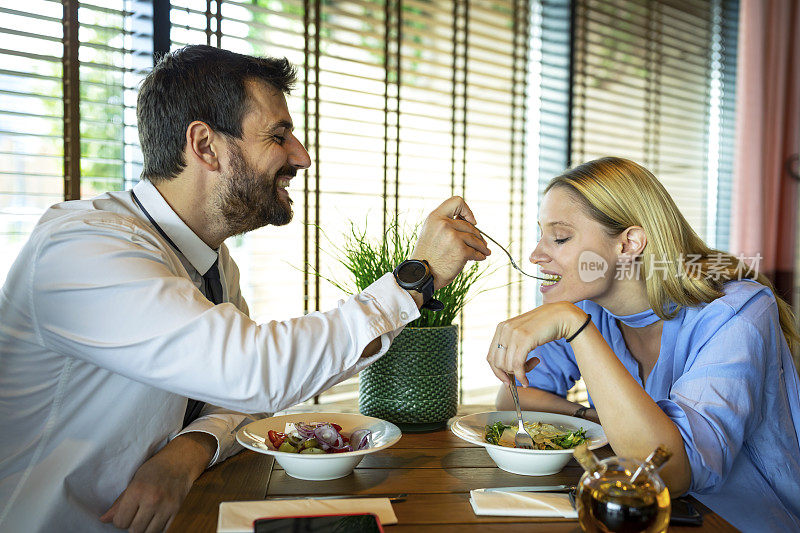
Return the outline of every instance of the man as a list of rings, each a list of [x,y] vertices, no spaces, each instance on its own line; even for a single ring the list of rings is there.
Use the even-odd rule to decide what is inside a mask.
[[[274,412],[307,399],[364,368],[385,352],[390,342],[430,298],[429,281],[437,289],[451,282],[468,260],[483,260],[490,252],[476,230],[473,214],[460,198],[449,199],[427,217],[412,259],[428,261],[429,271],[411,291],[401,288],[391,272],[332,311],[261,324],[251,321],[239,288],[239,273],[223,242],[225,238],[269,224],[286,225],[293,215],[287,187],[297,171],[311,164],[306,150],[295,137],[285,98],[294,80],[294,69],[284,60],[254,58],[204,46],[190,46],[164,57],[142,84],[137,109],[144,162],[143,180],[131,190],[53,206],[42,218],[11,269],[0,298],[0,531],[106,531],[114,526],[135,531],[161,531],[167,526],[194,480],[207,467],[238,451],[231,432],[250,412]]]

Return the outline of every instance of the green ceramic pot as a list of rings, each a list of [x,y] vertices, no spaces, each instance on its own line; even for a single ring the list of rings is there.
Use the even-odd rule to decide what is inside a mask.
[[[424,431],[438,429],[444,426],[449,418],[456,415],[458,398],[458,329],[456,325],[440,327],[418,328],[405,328],[395,340],[385,355],[359,374],[359,409],[362,414],[387,420],[398,425],[404,431]]]

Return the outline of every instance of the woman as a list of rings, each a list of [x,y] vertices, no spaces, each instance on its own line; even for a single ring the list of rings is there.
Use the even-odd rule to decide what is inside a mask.
[[[487,359],[497,377],[507,384],[512,375],[526,388],[519,390],[523,409],[583,415],[601,421],[615,454],[643,460],[657,445],[666,445],[674,454],[661,471],[673,497],[688,492],[743,531],[800,531],[800,389],[790,347],[796,351],[799,339],[789,306],[774,295],[769,282],[734,257],[708,248],[684,219],[666,190],[650,172],[632,161],[606,157],[580,165],[553,179],[546,189],[540,211],[541,239],[530,257],[551,280],[542,283],[544,305],[498,325]],[[565,399],[566,391],[582,376],[594,406],[589,411]],[[498,397],[498,408],[509,408],[510,398],[504,386]]]

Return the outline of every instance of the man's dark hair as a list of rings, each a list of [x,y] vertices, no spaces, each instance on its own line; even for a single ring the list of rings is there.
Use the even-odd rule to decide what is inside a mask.
[[[204,45],[189,45],[164,55],[142,83],[138,96],[137,115],[139,134],[144,163],[142,177],[153,181],[174,178],[187,166],[182,153],[186,143],[186,129],[192,121],[203,121],[215,131],[236,139],[242,139],[242,121],[249,104],[245,84],[246,80],[261,80],[287,95],[296,81],[296,69],[284,58],[258,58]]]

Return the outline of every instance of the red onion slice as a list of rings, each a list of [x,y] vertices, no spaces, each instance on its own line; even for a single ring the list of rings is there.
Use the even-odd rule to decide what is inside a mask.
[[[353,432],[350,437],[351,445],[356,451],[364,449],[368,447],[371,434],[371,431],[366,429],[361,429]]]
[[[315,438],[315,429],[313,426],[302,423],[295,424],[295,428],[299,435],[305,439]]]
[[[337,453],[357,451],[365,449],[369,447],[371,443],[371,431],[367,429],[360,429],[353,432],[350,437],[349,442],[339,432],[332,424],[328,423],[315,424],[295,423],[294,427],[301,444],[311,439],[316,439],[320,448],[327,453]]]
[[[331,447],[341,446],[342,442],[341,437],[336,429],[329,424],[324,424],[314,428],[314,435],[321,444]]]

